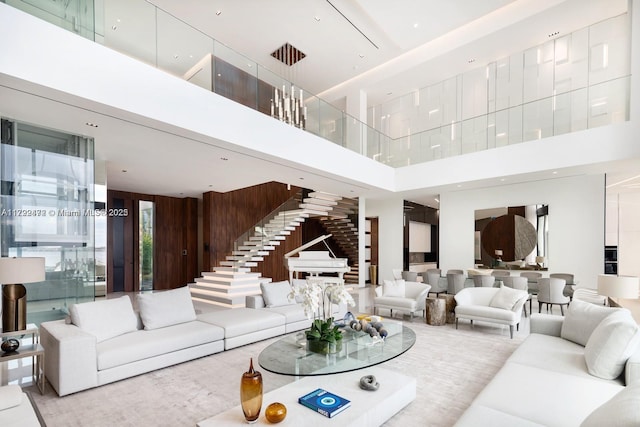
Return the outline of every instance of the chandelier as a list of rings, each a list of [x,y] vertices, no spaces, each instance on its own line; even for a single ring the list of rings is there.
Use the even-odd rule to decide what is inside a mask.
[[[304,129],[306,125],[307,111],[307,107],[304,106],[303,93],[303,89],[298,89],[298,97],[296,97],[296,90],[293,84],[288,92],[285,85],[283,85],[281,90],[274,88],[274,95],[272,100],[271,98],[271,116],[296,127]]]

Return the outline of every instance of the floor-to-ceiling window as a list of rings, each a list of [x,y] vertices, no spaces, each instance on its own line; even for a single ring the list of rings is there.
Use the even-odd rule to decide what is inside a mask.
[[[93,300],[95,296],[96,264],[94,230],[95,218],[101,214],[94,206],[94,156],[92,139],[2,119],[1,130],[0,172],[1,180],[0,211],[0,252],[3,257],[45,257],[45,282],[25,284],[27,288],[27,312],[28,322],[38,322],[61,317],[66,313],[69,305],[80,301]]]

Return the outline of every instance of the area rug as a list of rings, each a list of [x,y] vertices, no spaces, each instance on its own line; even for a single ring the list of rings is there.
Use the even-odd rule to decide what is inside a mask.
[[[198,422],[239,404],[239,378],[248,367],[250,358],[256,362],[260,351],[276,339],[270,339],[214,355],[60,398],[48,384],[46,395],[41,395],[35,388],[32,394],[48,427],[89,426],[93,427],[106,426],[194,426]],[[456,330],[453,325],[435,326],[426,325],[420,318],[404,323],[415,331],[417,337],[415,345],[406,353],[383,364],[385,368],[417,377],[417,398],[389,421],[384,426],[451,426],[494,375],[526,336],[522,330],[510,340],[507,328],[478,324],[472,328],[468,323]],[[263,371],[265,393],[291,382],[293,378]]]

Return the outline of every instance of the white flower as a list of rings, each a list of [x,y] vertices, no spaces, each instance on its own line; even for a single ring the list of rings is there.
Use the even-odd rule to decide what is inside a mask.
[[[331,305],[344,303],[351,306],[355,305],[353,298],[344,287],[343,281],[339,279],[312,277],[307,279],[306,285],[294,286],[292,291],[289,296],[291,300],[298,296],[302,297],[302,302],[306,316],[310,319],[320,317],[326,320],[331,316]]]

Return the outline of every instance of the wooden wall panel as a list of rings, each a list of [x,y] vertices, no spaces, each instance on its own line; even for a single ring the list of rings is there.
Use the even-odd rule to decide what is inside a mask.
[[[233,249],[233,242],[255,224],[291,197],[297,193],[298,188],[292,187],[290,191],[285,184],[271,182],[225,193],[208,192],[203,195],[203,234],[204,254],[203,267],[208,271],[218,266]],[[252,270],[261,272],[265,277],[270,277],[276,280],[289,276],[285,272],[282,258],[287,247],[292,249],[301,245],[302,233],[292,232],[284,245],[280,245],[276,251],[268,256],[266,262],[260,262],[258,267]]]
[[[109,190],[107,196],[107,208],[113,206],[116,201],[123,200],[130,213],[125,222],[126,226],[123,241],[114,241],[114,218],[108,218],[107,226],[108,234],[107,251],[108,255],[107,264],[108,273],[107,288],[110,293],[123,287],[126,291],[139,291],[139,227],[138,208],[140,200],[155,202],[154,245],[154,260],[153,265],[154,289],[171,289],[183,286],[191,282],[199,275],[197,271],[197,198],[177,198]],[[128,266],[123,279],[113,274],[114,264],[113,254],[118,245],[124,247]],[[124,285],[114,282],[114,280],[125,280]],[[182,253],[186,248],[186,254]]]

